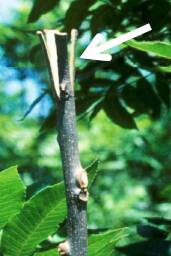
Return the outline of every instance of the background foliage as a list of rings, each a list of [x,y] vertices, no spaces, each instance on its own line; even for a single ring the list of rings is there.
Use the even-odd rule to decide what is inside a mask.
[[[35,33],[36,29],[49,28],[56,28],[70,33],[71,28],[78,28],[79,36],[77,47],[76,101],[77,107],[79,139],[82,163],[87,168],[95,159],[99,159],[98,174],[90,190],[91,195],[88,208],[89,226],[89,233],[104,231],[104,238],[95,234],[90,237],[94,249],[98,244],[93,245],[94,241],[104,246],[98,251],[104,254],[105,242],[108,238],[111,242],[107,254],[111,256],[115,241],[119,239],[118,249],[113,255],[140,255],[140,250],[144,255],[170,255],[170,222],[171,206],[170,202],[171,180],[170,134],[171,130],[170,119],[170,78],[171,66],[170,21],[171,15],[170,11],[171,4],[170,0],[163,0],[160,9],[161,1],[157,0],[124,1],[92,0],[59,1],[55,0],[43,1],[44,0],[26,1],[16,0],[9,4],[4,4],[0,21],[1,32],[0,37],[0,93],[0,170],[4,169],[10,166],[18,165],[19,173],[26,187],[26,199],[32,198],[23,207],[24,187],[18,178],[16,170],[8,176],[0,179],[9,183],[12,179],[19,184],[14,208],[11,204],[11,210],[7,209],[8,217],[2,210],[0,223],[2,228],[5,225],[3,243],[3,251],[9,250],[9,237],[13,237],[15,243],[19,238],[15,237],[12,231],[20,216],[22,224],[22,216],[24,211],[38,200],[37,205],[42,209],[43,192],[38,193],[38,199],[32,195],[44,188],[52,193],[56,193],[56,183],[62,180],[61,164],[58,146],[56,142],[55,122],[56,118],[55,105],[51,94],[46,66],[38,38]],[[96,33],[102,32],[107,40],[150,22],[153,30],[135,41],[131,41],[112,50],[113,58],[111,62],[96,62],[78,59],[82,52]],[[17,252],[17,247],[6,255],[22,255],[27,252],[34,252],[36,244],[42,243],[38,248],[52,249],[48,252],[37,251],[34,255],[56,255],[56,250],[52,247],[65,237],[64,227],[47,240],[48,236],[55,232],[52,215],[50,220],[53,225],[35,241],[36,234],[32,233],[32,240],[27,241],[26,246],[21,252]],[[129,232],[121,230],[114,235],[113,231],[106,231],[109,228],[116,229],[126,227],[130,227]],[[19,215],[6,225],[8,219],[20,211]],[[61,211],[59,222],[65,219],[65,211]],[[5,185],[0,183],[0,191],[6,191]],[[11,198],[12,187],[5,194]],[[1,197],[0,204],[4,204],[7,198]],[[55,206],[56,202],[52,200],[50,207]],[[136,242],[132,247],[127,244]],[[36,210],[30,214],[36,215]]]

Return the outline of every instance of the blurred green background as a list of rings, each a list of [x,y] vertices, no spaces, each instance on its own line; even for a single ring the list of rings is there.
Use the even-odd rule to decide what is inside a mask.
[[[155,1],[141,1],[137,4],[136,1],[115,1],[119,8],[114,8],[113,24],[117,27],[112,28],[107,13],[114,1],[96,1],[90,10],[95,14],[88,14],[83,8],[83,22],[75,22],[74,26],[80,28],[77,52],[76,94],[77,98],[79,145],[82,163],[85,168],[98,158],[99,162],[99,173],[90,191],[90,198],[88,210],[89,228],[96,228],[112,227],[116,228],[133,225],[139,222],[146,217],[155,216],[170,217],[171,213],[170,193],[171,189],[171,131],[170,114],[168,108],[170,104],[170,74],[155,73],[152,64],[156,66],[166,64],[168,61],[158,60],[153,56],[138,52],[122,47],[117,49],[113,56],[113,61],[109,64],[91,62],[79,59],[80,54],[85,48],[94,34],[99,31],[108,33],[109,38],[117,32],[123,33],[140,25],[144,25],[149,14],[147,11],[150,6],[155,9],[149,18],[154,26],[153,36],[148,34],[147,39],[168,40],[170,35],[169,14],[165,18],[165,24],[161,12],[158,17]],[[27,0],[23,1],[19,0],[8,1],[0,0],[0,125],[0,166],[1,170],[13,165],[17,165],[21,176],[27,186],[28,197],[49,184],[62,180],[61,164],[59,150],[56,139],[56,117],[54,101],[49,88],[49,80],[43,55],[40,51],[39,39],[35,31],[42,28],[57,28],[64,31],[63,20],[70,5],[71,1],[62,1],[49,12],[38,18],[34,12],[31,20],[37,19],[36,22],[27,22],[33,3]],[[164,90],[160,90],[160,100],[152,97],[147,93],[142,100],[144,105],[133,117],[137,127],[135,130],[135,123],[127,124],[125,120],[128,116],[119,112],[119,118],[114,115],[113,122],[108,110],[100,105],[101,100],[106,89],[112,86],[121,90],[125,82],[130,87],[142,78],[144,83],[150,84],[152,89],[156,84],[157,80]],[[134,5],[138,6],[137,18],[133,19]],[[100,15],[99,24],[95,22],[97,18],[92,21],[91,15]],[[72,25],[72,19],[64,23],[68,25],[68,30]],[[128,10],[125,14],[124,6],[129,2]],[[167,8],[168,1],[163,1],[163,8]],[[133,113],[132,108],[128,106],[129,113]],[[73,16],[73,23],[77,16],[79,12]],[[106,7],[106,13],[99,10]],[[90,98],[93,92],[96,100]],[[143,19],[145,12],[147,16]],[[108,104],[110,109],[110,100]]]

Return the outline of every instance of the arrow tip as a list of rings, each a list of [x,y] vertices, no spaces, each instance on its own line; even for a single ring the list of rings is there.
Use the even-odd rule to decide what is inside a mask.
[[[93,54],[88,52],[83,52],[83,54],[79,57],[82,59],[94,60],[101,61],[110,61],[112,60],[112,56],[109,54],[99,54],[94,52]]]
[[[110,54],[104,54],[98,51],[97,48],[99,44],[100,44],[103,39],[103,37],[99,32],[93,39],[85,50],[80,57],[80,58],[85,59],[93,60],[104,61],[111,61],[112,57]]]

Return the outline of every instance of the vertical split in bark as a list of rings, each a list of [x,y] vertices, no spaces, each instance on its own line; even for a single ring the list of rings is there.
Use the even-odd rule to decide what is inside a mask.
[[[74,77],[74,48],[76,31],[72,31],[72,35],[73,41],[71,46],[72,52],[70,60],[70,71],[69,69],[67,51],[67,33],[61,33],[55,30],[45,30],[43,31],[38,31],[46,53],[52,80],[52,86],[55,93],[57,104],[57,119],[58,141],[60,147],[62,162],[64,177],[68,212],[67,221],[67,228],[70,251],[69,255],[74,256],[87,256],[87,204],[87,175],[81,166],[79,154],[76,124],[75,102],[73,89]]]

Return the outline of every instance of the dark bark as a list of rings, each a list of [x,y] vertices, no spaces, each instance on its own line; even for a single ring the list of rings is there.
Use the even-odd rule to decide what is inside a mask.
[[[81,166],[79,154],[77,134],[76,125],[76,121],[75,102],[73,89],[71,85],[70,78],[68,62],[67,51],[67,35],[65,34],[55,33],[57,58],[58,78],[60,95],[56,92],[57,110],[57,119],[58,141],[60,148],[63,169],[65,186],[67,205],[68,212],[67,221],[67,228],[68,238],[70,249],[69,255],[74,256],[87,256],[87,209],[86,200],[84,200],[86,196],[86,186],[82,185],[82,178],[84,180],[85,171],[83,170]],[[54,78],[52,70],[50,66],[51,76],[54,84]],[[46,52],[48,51],[48,46],[45,44]],[[41,33],[42,38],[44,33],[48,32],[46,31]],[[49,63],[50,62],[49,55],[47,54]],[[45,36],[43,40],[46,40]]]

